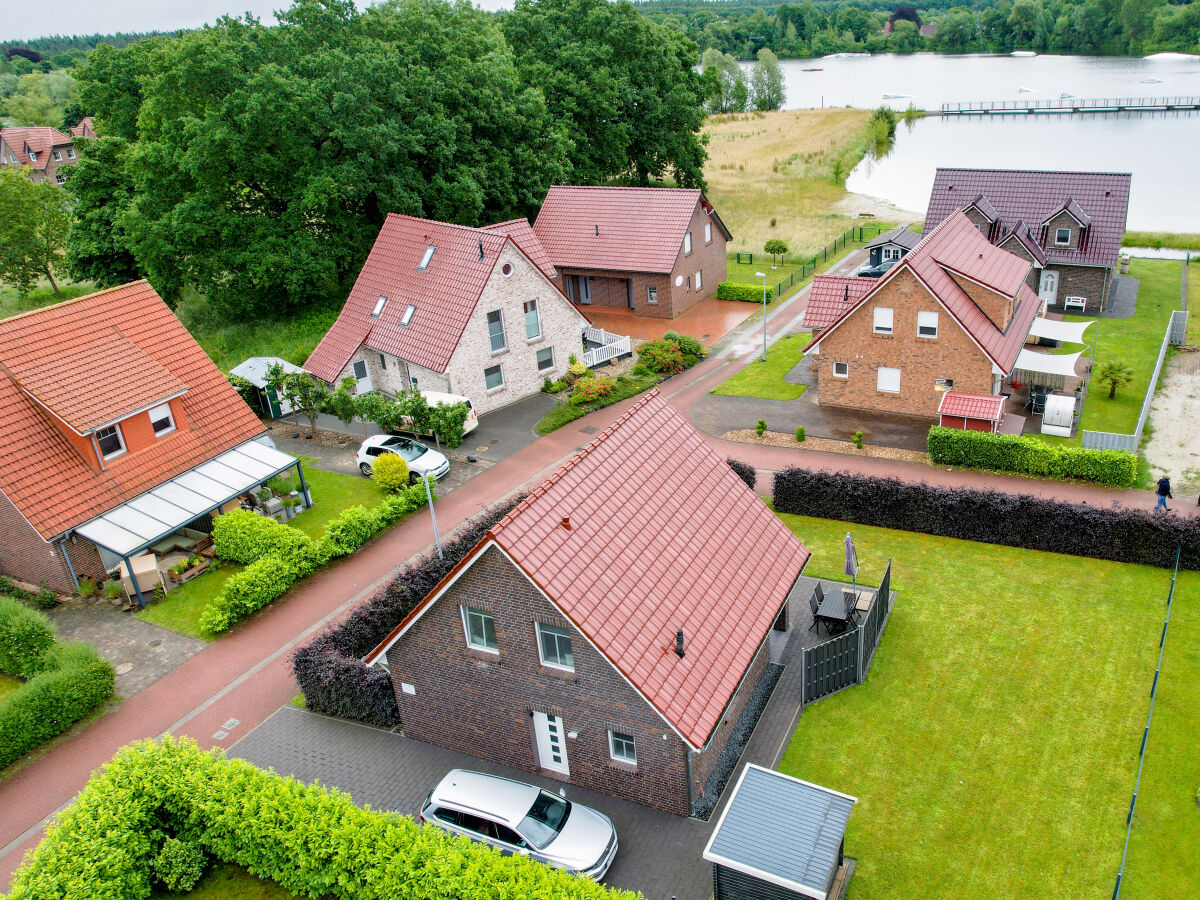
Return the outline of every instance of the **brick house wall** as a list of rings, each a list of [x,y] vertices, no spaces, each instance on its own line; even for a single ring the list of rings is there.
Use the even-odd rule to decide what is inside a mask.
[[[989,236],[989,231],[992,223],[975,207],[971,207],[964,210],[965,214],[968,218],[981,232],[985,237]]]
[[[386,654],[405,735],[524,770],[541,773],[682,816],[689,814],[685,744],[664,720],[495,547],[487,549]],[[539,767],[532,721],[533,711],[563,717],[563,730],[578,736],[565,742],[570,776],[543,771]],[[567,673],[541,666],[534,623],[540,622],[570,629],[575,673]],[[486,610],[493,615],[499,655],[467,648],[460,605]],[[610,728],[634,737],[637,766],[611,760],[608,735]],[[407,693],[402,685],[410,685],[416,693]]]
[[[1087,310],[1098,309],[1106,298],[1111,279],[1112,269],[1093,266],[1077,266],[1048,263],[1046,269],[1058,271],[1059,279],[1056,307],[1061,309],[1065,296],[1079,296],[1087,299]]]
[[[1079,248],[1081,235],[1081,229],[1078,222],[1068,213],[1064,211],[1053,217],[1046,223],[1045,232],[1044,248],[1052,248],[1060,250],[1074,250]],[[1056,240],[1056,232],[1058,228],[1068,229],[1069,233],[1068,244],[1059,244]]]
[[[631,280],[634,303],[633,310],[637,315],[664,318],[673,318],[672,310],[671,279],[665,274],[626,272],[572,268],[559,268],[559,283],[570,297],[573,291],[576,302],[585,312],[589,304],[578,304],[579,290],[573,285],[568,289],[567,276],[589,278],[592,306],[629,309],[626,279]],[[650,286],[656,289],[656,303],[650,303]]]
[[[0,543],[0,572],[31,584],[43,584],[60,593],[72,593],[76,590],[62,552],[63,547],[71,554],[71,561],[78,575],[96,578],[104,574],[104,567],[94,545],[82,539],[70,539],[63,545],[56,546],[44,541],[4,494],[0,492],[0,533],[5,537]]]
[[[670,277],[670,317],[676,317],[703,299],[715,295],[718,284],[726,279],[727,270],[726,241],[714,217],[705,212],[703,205],[698,202],[694,210],[688,228],[692,241],[692,251],[685,254],[682,242]],[[695,275],[698,271],[702,273],[700,289],[695,288]],[[711,239],[705,242],[705,224],[711,225]],[[676,279],[681,276],[684,280],[683,286],[676,286]],[[692,280],[690,289],[687,282],[690,276]]]
[[[992,363],[968,335],[911,273],[905,270],[898,274],[823,339],[818,355],[818,402],[823,405],[935,419],[942,394],[935,390],[935,379],[952,378],[955,390],[985,394],[993,394]],[[877,390],[877,371],[881,366],[900,369],[900,391],[894,394]],[[917,311],[938,311],[938,333],[936,338],[917,337]],[[893,334],[885,335],[873,333],[873,311],[876,306],[893,308]],[[834,362],[848,363],[848,377],[834,377]]]
[[[39,183],[46,181],[57,183],[57,176],[60,168],[64,168],[75,164],[78,160],[78,152],[74,148],[73,143],[55,146],[40,153],[37,165],[45,161],[45,169],[30,168],[28,175],[32,182]],[[9,163],[10,151],[19,157],[23,159],[23,147],[11,147],[7,142],[0,140],[0,169],[14,164]],[[61,161],[54,159],[53,151],[58,151],[62,157]],[[72,152],[75,156],[71,157]]]

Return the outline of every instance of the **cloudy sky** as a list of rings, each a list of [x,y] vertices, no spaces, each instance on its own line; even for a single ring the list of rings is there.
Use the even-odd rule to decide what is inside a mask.
[[[238,15],[247,10],[268,22],[274,22],[272,11],[290,6],[290,0],[57,0],[51,5],[5,0],[0,0],[4,11],[0,16],[0,40],[28,39],[53,33],[80,34],[150,31],[168,31],[180,28],[189,28],[212,22],[222,14]],[[511,8],[513,0],[474,0],[475,4],[485,9]],[[370,0],[356,0],[360,8],[370,4]]]

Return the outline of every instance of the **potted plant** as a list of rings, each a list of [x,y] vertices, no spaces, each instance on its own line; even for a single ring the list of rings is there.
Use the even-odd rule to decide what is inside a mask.
[[[126,592],[121,582],[117,580],[110,580],[104,584],[104,595],[115,605],[119,605],[126,600]]]

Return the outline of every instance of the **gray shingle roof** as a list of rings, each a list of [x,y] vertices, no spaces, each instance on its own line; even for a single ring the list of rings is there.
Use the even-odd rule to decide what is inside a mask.
[[[891,243],[909,250],[913,249],[920,241],[923,235],[911,231],[906,227],[902,226],[880,235],[865,245],[864,249],[870,249]]]

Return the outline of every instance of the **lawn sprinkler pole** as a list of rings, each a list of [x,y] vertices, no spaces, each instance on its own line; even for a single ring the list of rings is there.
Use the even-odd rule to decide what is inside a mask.
[[[767,287],[766,274],[761,272],[756,272],[754,276],[762,278],[763,282],[763,351],[761,361],[765,362],[767,353]]]

